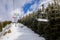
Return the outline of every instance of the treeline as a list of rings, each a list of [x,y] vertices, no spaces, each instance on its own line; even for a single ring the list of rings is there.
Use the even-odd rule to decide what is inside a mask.
[[[7,25],[11,23],[11,21],[2,21],[4,22],[0,22],[0,32],[2,31],[2,27],[3,28]]]
[[[46,38],[46,40],[60,40],[60,5],[55,2],[56,3],[49,4],[47,8],[46,6],[46,9],[44,9],[43,10],[44,6],[42,6],[43,8],[34,13],[34,12],[30,14],[25,17],[23,17],[23,18],[18,20],[18,22],[23,24],[32,29],[33,31]],[[43,11],[45,16],[42,17],[45,18],[49,20],[48,22],[37,21],[36,18],[39,18],[41,16],[41,12]],[[45,15],[46,12],[47,15]]]

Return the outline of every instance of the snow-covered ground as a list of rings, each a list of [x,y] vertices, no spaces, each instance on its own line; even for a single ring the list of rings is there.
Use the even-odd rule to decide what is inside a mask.
[[[45,38],[41,37],[39,37],[39,35],[33,32],[33,31],[22,24],[17,23],[16,25],[12,23],[10,28],[9,28],[11,31],[11,33],[8,33],[0,38],[0,40],[45,40]],[[15,26],[16,26],[16,27],[15,28]]]

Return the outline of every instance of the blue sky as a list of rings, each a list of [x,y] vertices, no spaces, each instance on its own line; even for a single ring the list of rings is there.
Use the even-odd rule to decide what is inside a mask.
[[[24,7],[23,5],[23,10],[25,14],[28,10],[32,11],[34,9],[29,8],[36,3],[38,5],[41,0],[32,0],[31,3],[25,3]]]
[[[9,20],[11,20],[12,22],[13,18],[12,17],[14,13],[17,13],[15,12],[19,13],[20,17],[22,16],[20,15],[23,15],[37,10],[39,5],[43,2],[41,1],[45,1],[44,2],[48,0],[1,0],[0,1],[0,21]]]

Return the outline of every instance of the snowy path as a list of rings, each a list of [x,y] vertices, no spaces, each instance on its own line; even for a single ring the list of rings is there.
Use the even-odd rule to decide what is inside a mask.
[[[46,40],[42,37],[39,37],[39,35],[34,33],[34,32],[22,24],[18,24],[20,23],[16,24],[16,26],[15,28],[15,24],[11,24],[11,29],[10,27],[11,33],[7,33],[6,35],[1,37],[0,40]]]

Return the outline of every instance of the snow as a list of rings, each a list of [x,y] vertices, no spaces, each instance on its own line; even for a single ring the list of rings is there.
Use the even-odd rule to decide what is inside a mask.
[[[45,40],[45,38],[41,37],[39,37],[39,35],[33,32],[31,29],[27,28],[27,26],[22,25],[24,24],[16,23],[18,24],[13,23],[9,26],[12,26],[9,28],[11,31],[11,33],[8,33],[0,38],[0,40]]]
[[[44,19],[38,18],[37,20],[39,21],[48,22],[48,19]]]

